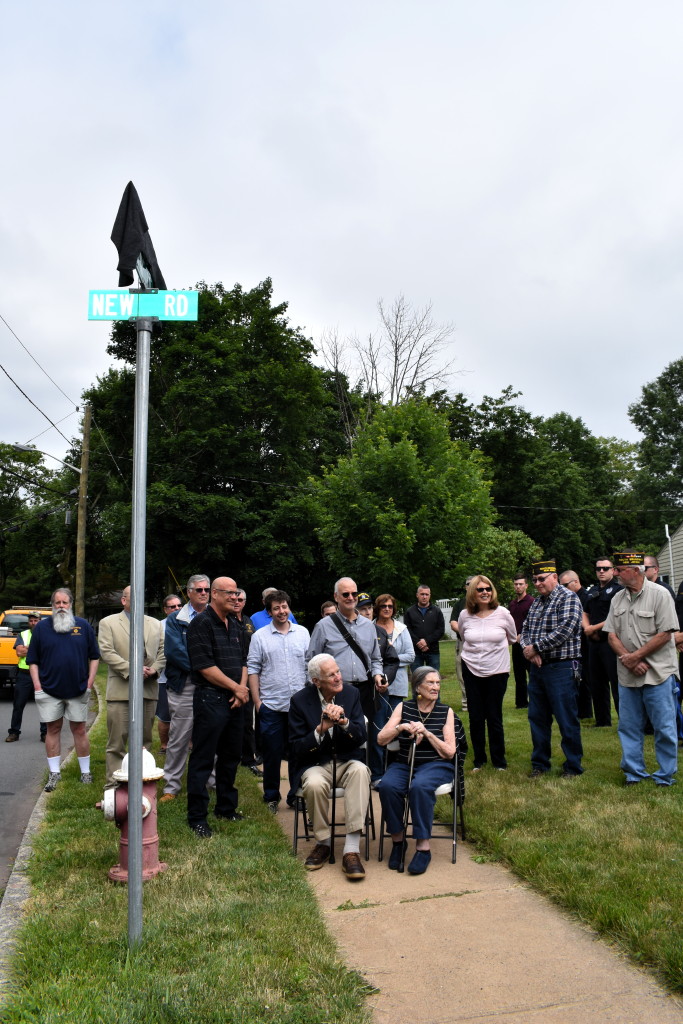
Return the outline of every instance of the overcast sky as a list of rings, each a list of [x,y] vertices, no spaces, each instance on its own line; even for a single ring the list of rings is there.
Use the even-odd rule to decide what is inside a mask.
[[[108,324],[86,321],[88,289],[118,286],[111,229],[124,187],[132,178],[140,195],[167,287],[191,287],[200,279],[248,288],[270,275],[278,301],[287,300],[291,322],[315,340],[326,327],[361,336],[376,327],[376,302],[403,294],[417,306],[432,301],[435,319],[456,325],[448,351],[454,386],[476,400],[512,384],[529,410],[546,416],[560,409],[583,418],[593,433],[637,439],[626,408],[681,350],[683,182],[683,6],[676,2],[496,2],[348,0],[345,4],[288,0],[90,3],[41,1],[3,7],[0,49],[4,86],[0,224],[0,314],[73,401],[107,368]],[[79,427],[72,405],[43,375],[0,322],[0,362],[40,408],[71,437]],[[49,425],[1,373],[2,441],[26,442]],[[51,429],[34,443],[52,453],[63,453],[64,441]]]

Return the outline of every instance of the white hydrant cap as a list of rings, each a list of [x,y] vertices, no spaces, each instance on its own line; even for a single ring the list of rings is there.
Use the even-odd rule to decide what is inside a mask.
[[[154,781],[162,778],[164,773],[162,768],[157,767],[153,754],[145,748],[143,748],[142,755],[142,777],[143,781]],[[113,777],[116,781],[121,782],[128,781],[129,775],[128,770],[129,756],[128,752],[124,757],[122,763],[121,768],[113,773]]]

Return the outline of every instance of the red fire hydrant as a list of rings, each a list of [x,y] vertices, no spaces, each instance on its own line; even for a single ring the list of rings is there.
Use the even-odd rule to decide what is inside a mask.
[[[142,815],[142,833],[143,881],[149,880],[168,867],[166,863],[159,861],[159,838],[157,830],[157,780],[163,776],[163,769],[157,767],[153,755],[147,750],[143,748],[142,774],[143,780]],[[114,821],[120,830],[120,862],[109,870],[108,877],[115,882],[128,883],[128,821],[129,817],[128,796],[128,755],[125,754],[121,769],[113,773],[113,777],[119,784],[115,788],[105,790],[103,800],[96,805],[103,810],[105,819]]]

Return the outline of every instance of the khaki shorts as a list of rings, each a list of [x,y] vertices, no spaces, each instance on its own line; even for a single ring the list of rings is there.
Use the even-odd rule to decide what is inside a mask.
[[[67,699],[54,697],[42,690],[35,692],[35,701],[39,714],[41,722],[46,723],[57,721],[63,718],[73,722],[86,722],[91,693],[91,690],[86,688],[85,693],[77,697]]]

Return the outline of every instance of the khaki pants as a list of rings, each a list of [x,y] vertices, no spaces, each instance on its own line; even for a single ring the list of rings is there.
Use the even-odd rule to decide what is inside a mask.
[[[345,818],[346,833],[359,832],[364,824],[370,796],[370,773],[368,767],[361,761],[352,760],[344,762],[337,762],[336,786],[344,788]],[[332,779],[332,762],[322,765],[315,765],[305,771],[302,777],[302,787],[307,809],[313,823],[313,831],[317,842],[329,845],[331,831],[329,822],[330,816],[330,802]]]
[[[108,737],[106,751],[106,775],[105,788],[111,788],[117,784],[113,778],[113,772],[120,769],[123,757],[127,750],[129,727],[129,701],[107,701],[107,715]],[[152,740],[152,732],[157,700],[153,699],[143,699],[143,744],[147,747],[151,746]]]

